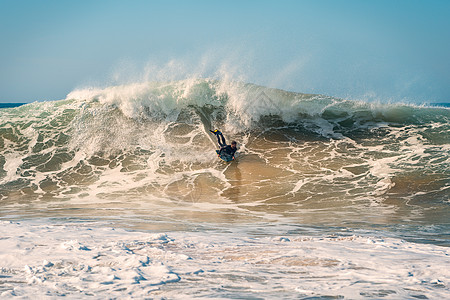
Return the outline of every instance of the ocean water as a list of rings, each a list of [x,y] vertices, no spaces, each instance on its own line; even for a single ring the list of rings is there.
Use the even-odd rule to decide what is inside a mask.
[[[295,93],[251,84],[203,79],[194,79],[172,82],[152,82],[76,90],[60,101],[38,102],[0,110],[0,295],[4,298],[60,297],[101,299],[108,298],[184,298],[407,299],[442,299],[450,297],[450,133],[450,111],[445,103],[434,106],[393,103],[371,103],[344,100],[326,96]],[[239,149],[236,160],[230,163],[219,161],[215,155],[216,139],[208,130],[220,128],[228,141],[237,140]]]

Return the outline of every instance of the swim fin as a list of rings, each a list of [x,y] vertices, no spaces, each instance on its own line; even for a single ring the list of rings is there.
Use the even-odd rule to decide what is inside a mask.
[[[218,130],[216,128],[213,132],[213,130],[210,130],[210,132],[216,135],[220,134],[222,133]]]

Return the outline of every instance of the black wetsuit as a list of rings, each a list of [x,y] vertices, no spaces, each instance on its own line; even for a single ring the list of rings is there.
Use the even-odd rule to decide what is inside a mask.
[[[218,139],[218,144],[219,144],[221,148],[218,152],[219,155],[224,154],[224,153],[233,157],[237,149],[235,147],[234,149],[229,145],[227,145],[224,137],[222,133],[221,133],[216,134],[216,135]]]

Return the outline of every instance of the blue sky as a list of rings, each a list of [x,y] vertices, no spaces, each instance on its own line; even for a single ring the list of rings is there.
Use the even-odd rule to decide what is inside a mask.
[[[316,0],[306,1],[195,1],[82,1],[24,1],[0,0],[0,102],[25,102],[63,99],[73,89],[89,86],[101,86],[146,80],[170,80],[196,76],[234,79],[299,92],[324,94],[349,99],[358,99],[371,101],[450,102],[450,1],[381,0],[373,1]]]

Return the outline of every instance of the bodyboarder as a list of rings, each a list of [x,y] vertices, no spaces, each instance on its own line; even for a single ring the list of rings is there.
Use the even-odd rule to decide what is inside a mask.
[[[220,147],[220,149],[216,151],[219,156],[226,155],[230,156],[233,160],[236,157],[234,157],[236,150],[237,152],[237,143],[236,141],[232,141],[230,145],[227,145],[225,139],[223,135],[220,131],[216,129],[217,130],[210,130],[210,132],[216,135],[218,140],[218,143]]]

